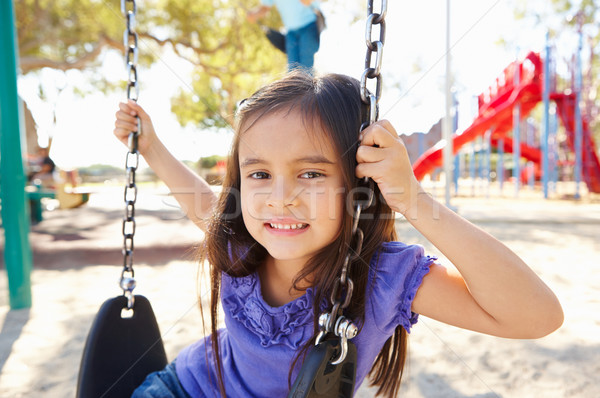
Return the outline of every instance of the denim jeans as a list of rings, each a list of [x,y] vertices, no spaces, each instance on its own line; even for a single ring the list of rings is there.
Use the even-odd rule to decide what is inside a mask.
[[[314,62],[314,54],[318,51],[320,44],[320,36],[318,31],[316,22],[313,22],[299,29],[289,31],[286,35],[286,51],[288,59],[288,71],[298,67],[302,67],[308,69],[312,69]]]
[[[149,374],[141,385],[133,393],[131,398],[190,398],[181,385],[176,374],[175,360],[162,370]]]

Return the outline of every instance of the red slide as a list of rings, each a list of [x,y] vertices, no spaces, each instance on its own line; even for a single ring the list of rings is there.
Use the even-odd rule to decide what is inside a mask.
[[[477,117],[470,126],[461,133],[453,134],[453,153],[456,154],[462,146],[484,135],[489,129],[492,133],[491,140],[493,146],[497,146],[499,140],[504,138],[504,152],[512,152],[512,138],[505,139],[506,133],[513,130],[513,109],[517,104],[521,104],[521,118],[525,118],[542,98],[542,61],[538,53],[530,52],[522,62],[511,63],[504,72],[488,90],[479,96],[479,112]],[[600,193],[600,162],[596,153],[595,147],[587,121],[582,117],[582,176],[587,185],[590,192]],[[569,147],[574,150],[575,123],[574,110],[574,94],[557,94],[551,94],[551,99],[555,101],[559,112],[559,116],[567,132]],[[442,166],[444,141],[431,148],[419,157],[413,165],[413,170],[418,180],[422,178],[436,168]],[[541,151],[521,143],[521,156],[539,165],[541,161]],[[519,84],[514,84],[514,74],[518,67],[521,79]]]
[[[462,132],[453,135],[453,151],[455,155],[462,146],[485,134],[488,129],[492,131],[492,142],[505,138],[506,133],[512,130],[513,122],[513,108],[518,102],[521,106],[521,117],[525,118],[541,99],[542,88],[540,76],[541,77],[542,62],[538,54],[532,52],[527,55],[524,61],[510,64],[504,71],[504,75],[497,79],[495,85],[491,87],[489,91],[479,96],[480,104],[478,116],[469,127]],[[424,176],[436,168],[442,166],[443,156],[443,143],[431,148],[419,157],[413,165],[413,170],[417,179],[421,180]],[[539,150],[529,147],[522,143],[521,148],[522,156],[534,162],[539,162],[541,157]],[[519,68],[521,78],[519,85],[514,85],[513,80],[515,67]],[[512,139],[505,139],[505,151],[512,151]]]

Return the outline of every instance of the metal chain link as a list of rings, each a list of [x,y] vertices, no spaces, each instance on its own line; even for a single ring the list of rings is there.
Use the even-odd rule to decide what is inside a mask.
[[[317,337],[315,344],[319,344],[327,333],[332,332],[340,338],[341,348],[338,358],[331,362],[332,365],[337,365],[343,362],[348,352],[347,340],[355,337],[359,329],[348,319],[342,315],[344,309],[348,307],[352,298],[354,283],[348,275],[352,263],[360,259],[364,235],[363,231],[358,226],[362,211],[370,207],[374,200],[374,183],[371,179],[365,178],[360,187],[356,189],[356,193],[366,194],[366,200],[362,201],[355,200],[354,207],[352,234],[352,244],[345,257],[340,276],[335,282],[330,298],[332,307],[331,312],[325,312],[320,315],[319,320],[320,332]],[[366,32],[366,39],[367,51],[365,61],[365,69],[361,77],[361,100],[367,105],[369,110],[367,120],[362,123],[360,132],[378,120],[379,104],[382,86],[381,67],[385,34],[385,17],[387,10],[387,0],[382,0],[379,14],[374,11],[373,0],[369,0],[367,9]],[[375,94],[370,93],[367,87],[367,79],[375,79]],[[372,41],[373,25],[380,25],[379,32],[379,40]],[[375,65],[371,66],[374,52],[376,53]]]
[[[387,0],[382,0],[379,14],[374,12],[373,0],[368,0],[365,38],[367,48],[365,60],[365,69],[361,77],[361,98],[363,102],[369,106],[370,114],[368,124],[363,124],[361,130],[367,127],[378,119],[378,105],[381,97],[382,85],[381,65],[382,65],[383,50],[385,39],[385,18],[387,11]],[[375,79],[375,86],[374,95],[368,91],[367,84],[369,79]],[[379,25],[379,39],[374,41],[372,39],[374,25]],[[376,53],[375,64],[372,66],[373,53]]]
[[[130,132],[128,140],[128,151],[126,156],[125,167],[127,174],[127,180],[124,192],[125,212],[122,225],[123,243],[123,269],[121,273],[120,284],[123,294],[127,299],[127,309],[132,310],[134,303],[133,291],[136,285],[133,267],[134,238],[136,226],[135,217],[135,205],[137,198],[137,188],[135,180],[135,174],[139,164],[138,137],[141,132],[141,124],[138,117],[138,132]],[[138,43],[138,35],[135,30],[135,21],[137,10],[135,0],[121,0],[121,11],[126,19],[126,28],[124,35],[125,60],[128,78],[127,89],[127,98],[136,101],[139,95],[139,89],[137,77]]]

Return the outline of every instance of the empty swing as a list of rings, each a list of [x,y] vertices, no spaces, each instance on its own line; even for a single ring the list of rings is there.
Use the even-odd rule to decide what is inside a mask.
[[[129,397],[149,373],[163,369],[168,363],[158,325],[149,301],[141,295],[132,295],[135,284],[133,262],[135,223],[134,215],[137,192],[135,177],[139,156],[137,145],[138,133],[131,132],[129,136],[129,149],[126,160],[128,179],[125,188],[125,214],[123,219],[124,257],[120,283],[123,295],[109,299],[103,303],[92,325],[86,341],[79,372],[76,397],[81,398],[110,397]],[[319,315],[319,333],[311,350],[304,359],[302,366],[287,398],[351,397],[354,391],[357,356],[356,348],[352,340],[358,333],[358,327],[343,314],[350,304],[354,285],[349,276],[350,269],[362,250],[363,232],[360,227],[361,213],[373,204],[374,181],[365,178],[360,184],[369,188],[367,198],[363,200],[355,200],[354,206],[352,231],[354,247],[348,249],[340,275],[330,296],[331,307]],[[361,131],[377,121],[382,87],[381,65],[385,32],[385,17],[387,9],[387,0],[382,0],[380,13],[374,12],[373,0],[368,0],[366,27],[366,46],[365,68],[361,78],[361,99],[368,110],[366,119],[361,126]],[[127,28],[124,36],[125,54],[128,75],[127,98],[137,101],[139,92],[137,77],[138,36],[134,29],[137,8],[134,0],[121,0],[121,9],[126,18]],[[368,79],[375,79],[375,95],[366,88]],[[373,25],[379,25],[379,40],[372,41]],[[375,60],[371,67],[374,52]]]
[[[76,396],[80,398],[115,397],[129,397],[150,372],[163,369],[167,364],[167,359],[158,325],[150,303],[144,296],[132,294],[136,284],[134,277],[133,262],[135,223],[135,205],[137,193],[135,174],[140,156],[137,147],[138,133],[129,134],[129,148],[126,159],[127,181],[124,194],[125,210],[122,228],[124,241],[123,246],[123,269],[121,273],[120,286],[123,291],[123,295],[108,299],[103,303],[92,324],[85,345],[79,371]],[[126,52],[125,57],[128,73],[127,98],[137,101],[139,92],[137,77],[138,36],[134,29],[137,8],[134,0],[121,0],[121,9],[126,18],[126,31],[124,37]]]

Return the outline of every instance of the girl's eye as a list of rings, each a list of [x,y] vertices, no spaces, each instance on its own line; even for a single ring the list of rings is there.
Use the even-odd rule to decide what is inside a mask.
[[[260,172],[255,172],[250,174],[250,178],[257,179],[266,179],[270,178],[270,176],[269,174],[265,172],[259,171]]]
[[[310,179],[321,177],[325,175],[321,173],[313,171],[309,171],[304,173],[299,177],[303,178]]]

